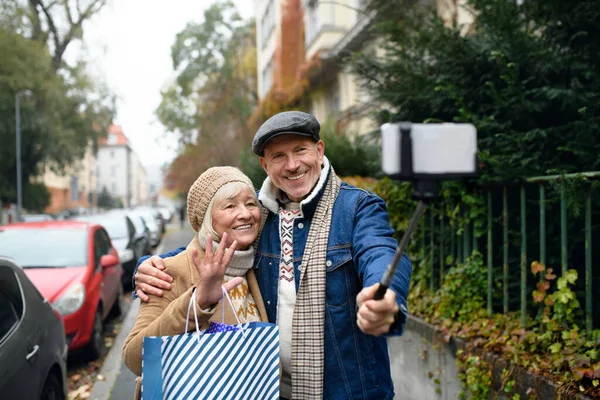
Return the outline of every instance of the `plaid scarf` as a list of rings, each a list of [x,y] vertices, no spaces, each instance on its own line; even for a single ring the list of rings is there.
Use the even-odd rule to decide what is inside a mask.
[[[334,203],[340,190],[341,182],[331,167],[324,192],[318,202],[312,220],[300,268],[300,283],[294,308],[292,328],[292,399],[320,399],[323,395],[325,301],[326,295],[326,254]]]

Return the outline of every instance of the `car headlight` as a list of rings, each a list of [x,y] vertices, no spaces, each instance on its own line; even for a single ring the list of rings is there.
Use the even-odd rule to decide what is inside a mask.
[[[76,311],[83,305],[85,298],[85,289],[82,283],[77,283],[69,288],[64,295],[62,295],[59,299],[52,303],[53,308],[57,311],[63,316],[70,314]]]
[[[119,258],[121,262],[127,262],[133,259],[134,257],[134,253],[132,249],[126,249],[118,251]]]

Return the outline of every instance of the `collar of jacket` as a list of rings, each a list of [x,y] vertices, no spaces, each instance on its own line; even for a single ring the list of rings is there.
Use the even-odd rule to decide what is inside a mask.
[[[301,201],[300,205],[304,217],[311,216],[314,212],[318,202],[324,190],[331,171],[331,166],[329,161],[325,155],[323,158],[323,165],[319,179],[316,185],[311,192],[308,197]],[[269,177],[267,177],[264,182],[259,192],[258,198],[262,205],[272,213],[277,214],[281,208],[281,204],[279,200],[281,190],[274,185]]]

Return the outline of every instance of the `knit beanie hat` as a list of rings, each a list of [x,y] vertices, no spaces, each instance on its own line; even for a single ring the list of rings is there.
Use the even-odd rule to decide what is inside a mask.
[[[232,182],[240,182],[246,184],[253,190],[253,185],[249,178],[237,168],[227,166],[211,167],[200,175],[191,187],[188,193],[187,202],[187,207],[188,219],[193,229],[197,232],[202,225],[209,203],[220,188],[225,185]]]

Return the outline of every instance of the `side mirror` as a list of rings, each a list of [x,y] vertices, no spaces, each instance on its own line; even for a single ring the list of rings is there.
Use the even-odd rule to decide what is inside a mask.
[[[119,260],[117,256],[110,254],[101,257],[100,262],[100,266],[103,268],[113,267],[119,263]]]

